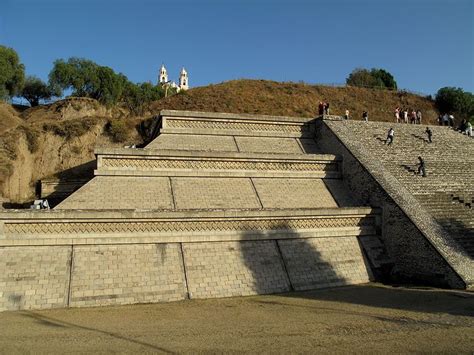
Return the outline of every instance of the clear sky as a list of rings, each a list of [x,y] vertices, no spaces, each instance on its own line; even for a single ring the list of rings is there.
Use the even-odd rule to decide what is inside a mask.
[[[393,74],[400,87],[431,95],[444,86],[460,87],[468,91],[474,92],[474,0],[224,0],[0,0],[0,44],[15,48],[25,66],[27,73],[46,79],[55,59],[75,56],[89,59],[123,73],[133,82],[156,81],[160,64],[165,63],[171,79],[177,80],[182,65],[188,69],[191,87],[241,78],[250,78],[315,83],[343,83],[350,72],[357,67],[386,69]]]

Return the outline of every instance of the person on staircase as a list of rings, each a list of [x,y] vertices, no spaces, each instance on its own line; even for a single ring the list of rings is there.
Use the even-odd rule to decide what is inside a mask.
[[[368,113],[367,111],[363,111],[362,117],[363,121],[368,122]]]
[[[421,124],[422,120],[422,114],[421,110],[417,110],[416,115],[416,122],[417,124]]]
[[[473,135],[473,133],[472,124],[468,121],[466,125],[465,134],[466,132],[467,136],[472,137]]]
[[[411,124],[415,124],[416,122],[417,114],[416,116],[416,112],[413,108],[413,110],[411,110],[410,117],[410,122]]]
[[[323,102],[320,101],[318,107],[318,111],[319,115],[323,115],[324,113],[324,107]]]
[[[406,107],[403,111],[403,119],[404,123],[408,124],[408,110]]]
[[[420,156],[418,156],[418,162],[419,160],[418,167],[418,174],[421,174],[422,177],[426,177],[426,168],[425,163],[422,157]]]
[[[400,123],[400,108],[397,106],[395,109],[395,115],[396,123]]]
[[[432,136],[433,134],[430,128],[428,126],[425,131],[428,137],[428,142],[431,143],[432,143]]]
[[[325,103],[324,104],[324,111],[325,115],[329,115],[329,103],[327,102]]]
[[[385,144],[390,145],[393,143],[394,135],[394,129],[392,128],[391,127],[388,131],[387,138],[385,142]]]
[[[345,120],[349,120],[350,118],[350,111],[347,109],[346,109],[344,118]]]

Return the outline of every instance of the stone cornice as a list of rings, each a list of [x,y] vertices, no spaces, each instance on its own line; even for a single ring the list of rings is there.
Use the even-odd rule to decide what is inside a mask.
[[[160,111],[160,117],[165,117],[200,118],[221,119],[230,120],[237,120],[264,121],[283,122],[306,123],[312,122],[316,119],[314,118],[292,117],[286,116],[258,115],[252,114],[222,113],[210,112],[190,111],[169,110],[164,110]]]

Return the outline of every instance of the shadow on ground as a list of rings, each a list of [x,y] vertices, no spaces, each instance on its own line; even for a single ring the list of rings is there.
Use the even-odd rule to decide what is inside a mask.
[[[393,309],[425,313],[441,313],[464,316],[474,317],[474,293],[466,291],[446,290],[427,288],[421,288],[413,286],[405,286],[397,287],[372,284],[356,285],[334,289],[316,290],[304,292],[298,292],[282,294],[281,296],[320,300],[349,304],[355,304],[370,307]],[[462,300],[463,307],[460,307],[458,300]]]
[[[328,258],[327,250],[323,255],[319,249],[329,247],[325,244],[317,245],[323,238],[292,239],[292,235],[298,233],[286,224],[282,224],[275,227],[275,231],[271,232],[248,231],[244,237],[255,239],[257,241],[242,242],[241,253],[247,267],[251,272],[254,280],[254,289],[257,294],[278,294],[284,297],[320,300],[373,307],[405,310],[417,312],[444,313],[455,315],[474,316],[474,293],[466,291],[447,290],[409,286],[384,286],[380,284],[367,284],[353,285],[362,282],[351,279],[353,268],[361,268],[371,276],[371,266],[366,256],[362,260],[358,259],[356,253],[349,255],[351,249],[344,249],[339,246],[335,247],[336,254]],[[284,233],[289,239],[269,240],[269,233]],[[464,306],[460,308],[458,304],[449,301],[463,299]],[[362,245],[358,243],[361,252],[364,256]],[[333,243],[336,239],[331,237],[328,242]],[[337,286],[347,286],[338,288],[330,288]]]

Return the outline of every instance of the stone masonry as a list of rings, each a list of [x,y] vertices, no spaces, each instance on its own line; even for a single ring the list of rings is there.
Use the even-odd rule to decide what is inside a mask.
[[[320,149],[343,156],[343,180],[346,186],[361,203],[383,208],[382,239],[389,255],[394,261],[393,274],[404,280],[433,284],[446,287],[472,288],[474,284],[474,262],[471,256],[470,244],[473,234],[473,222],[468,200],[464,196],[472,194],[469,182],[472,178],[473,170],[472,150],[474,146],[473,140],[445,127],[430,127],[434,133],[434,143],[429,143],[425,133],[426,126],[374,122],[345,121],[338,117],[319,122],[317,139]],[[427,161],[428,173],[427,179],[416,175],[416,159],[420,154]],[[395,142],[390,146],[385,145],[386,133],[391,126],[395,131]]]
[[[162,111],[160,134],[145,149],[98,149],[95,177],[50,211],[8,211],[0,213],[0,264],[5,271],[0,277],[0,310],[91,306],[172,301],[190,298],[222,297],[283,292],[360,283],[397,273],[427,279],[453,287],[464,287],[465,274],[438,247],[416,219],[411,216],[371,170],[367,171],[355,148],[341,142],[342,136],[336,125],[316,123],[313,118],[302,118],[175,111]],[[366,193],[378,195],[380,200],[367,198]],[[314,140],[316,129],[319,136]]]

